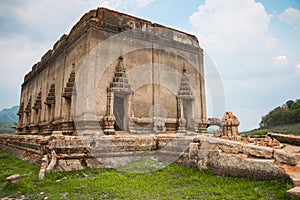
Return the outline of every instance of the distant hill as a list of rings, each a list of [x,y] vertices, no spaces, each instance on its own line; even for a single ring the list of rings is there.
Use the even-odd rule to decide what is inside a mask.
[[[8,108],[4,108],[1,112],[0,110],[0,122],[10,122],[17,123],[18,119],[17,113],[19,109],[19,106],[12,106],[14,107],[7,109]]]
[[[278,133],[289,134],[300,135],[300,99],[296,99],[298,100],[290,100],[281,106],[279,106],[270,111],[269,113],[262,117],[260,124],[260,128],[258,129],[252,130],[248,132],[243,132],[244,136],[251,136],[256,135],[256,136],[260,135],[263,136],[268,132],[273,132]]]
[[[294,100],[296,101],[290,100],[288,101],[284,104],[275,108],[266,115],[262,117],[262,119],[260,123],[260,127],[262,128],[266,128],[285,125],[294,124],[300,123],[300,99]]]
[[[15,133],[15,129],[11,127],[15,127],[17,124],[18,118],[17,113],[19,109],[19,106],[13,106],[12,108],[6,109],[6,108],[1,111],[0,112],[0,134],[5,133]]]

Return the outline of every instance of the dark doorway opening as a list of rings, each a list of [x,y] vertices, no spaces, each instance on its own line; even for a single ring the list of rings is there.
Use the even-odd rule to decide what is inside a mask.
[[[192,121],[193,116],[191,115],[193,115],[192,110],[192,102],[190,101],[184,101],[183,104],[183,114],[184,118],[186,121],[186,129],[189,130],[193,130],[193,119]]]
[[[114,105],[113,112],[115,117],[115,121],[114,128],[116,131],[123,131],[124,129],[124,114],[125,106],[124,108],[125,103],[124,103],[125,101],[123,97],[120,97],[116,95],[114,97]]]

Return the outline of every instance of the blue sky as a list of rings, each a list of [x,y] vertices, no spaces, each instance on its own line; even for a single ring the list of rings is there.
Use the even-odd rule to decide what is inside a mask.
[[[87,0],[45,0],[41,1],[33,0],[0,0],[0,58],[1,78],[0,93],[1,97],[0,109],[7,108],[19,103],[20,88],[24,76],[46,51],[51,48],[61,35],[69,32],[71,28],[82,15],[89,10],[102,6],[120,11],[196,35],[202,48],[207,52],[222,79],[225,95],[225,110],[233,111],[239,118],[241,122],[240,130],[246,130],[257,127],[261,117],[273,108],[283,104],[288,100],[300,98],[300,0],[294,0],[187,0],[183,1],[177,0],[107,0],[103,1]],[[220,117],[222,111],[217,112],[212,109],[211,96],[212,91],[207,88],[207,95],[208,115]]]

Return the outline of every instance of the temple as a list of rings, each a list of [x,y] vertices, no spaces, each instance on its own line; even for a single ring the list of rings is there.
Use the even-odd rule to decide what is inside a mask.
[[[262,179],[281,179],[289,177],[296,187],[286,192],[292,194],[299,191],[300,147],[287,144],[281,144],[279,140],[287,141],[291,140],[292,144],[299,143],[300,137],[270,133],[263,138],[245,138],[238,132],[239,120],[232,112],[226,112],[223,118],[207,118],[206,111],[203,52],[195,36],[138,18],[103,8],[99,8],[86,13],[67,35],[63,35],[24,78],[20,99],[19,118],[15,135],[9,134],[0,135],[0,149],[10,153],[20,159],[35,163],[40,163],[41,167],[38,178],[43,179],[47,173],[54,171],[63,171],[80,170],[86,166],[90,168],[114,168],[126,171],[126,166],[146,159],[151,160],[161,167],[169,163],[175,162],[196,167],[201,170],[211,170],[214,174]],[[214,134],[198,133],[205,132],[209,124],[221,127]],[[149,161],[149,170],[158,169],[153,164]],[[141,168],[146,171],[144,161]]]
[[[203,51],[200,47],[195,36],[138,18],[104,8],[98,8],[87,13],[77,22],[68,35],[63,35],[46,54],[42,57],[40,62],[36,63],[25,77],[22,86],[20,100],[19,118],[16,133],[20,135],[51,135],[53,131],[61,131],[63,135],[77,135],[75,120],[77,116],[80,120],[90,112],[95,116],[94,119],[106,135],[113,135],[120,131],[132,134],[150,132],[180,133],[205,131],[208,123],[206,112],[203,57]],[[86,104],[80,98],[81,93],[87,94],[87,90],[92,91],[92,97]],[[101,76],[92,77],[104,62],[108,62],[101,72]],[[124,43],[117,38],[113,42],[112,37],[123,33]],[[105,52],[100,49],[110,40]],[[84,67],[89,70],[86,76],[82,76]],[[92,54],[96,56],[95,62],[90,58]],[[89,89],[91,80],[93,86]]]

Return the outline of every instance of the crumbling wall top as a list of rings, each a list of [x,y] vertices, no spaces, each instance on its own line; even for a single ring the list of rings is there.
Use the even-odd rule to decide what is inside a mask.
[[[106,30],[110,30],[116,33],[132,29],[140,29],[146,32],[150,29],[155,31],[155,35],[164,39],[177,42],[185,45],[189,45],[195,48],[199,48],[198,40],[195,36],[175,29],[158,24],[126,14],[104,8],[99,8],[90,11],[82,16],[80,20],[75,24],[68,35],[64,34],[60,38],[48,52],[42,57],[40,62],[34,64],[30,72],[25,75],[23,85],[25,84],[37,74],[46,66],[58,55],[67,47],[70,45],[78,38],[88,29],[91,27],[101,28],[105,28]]]

